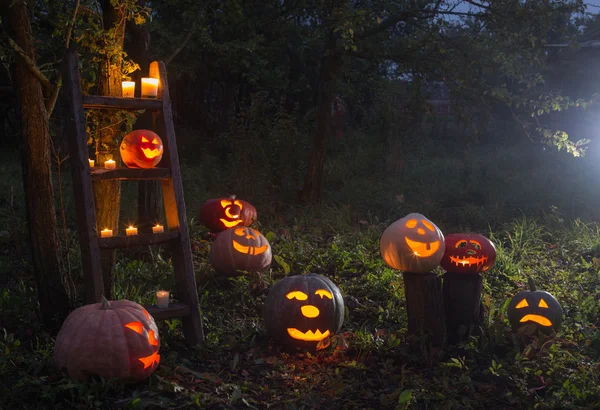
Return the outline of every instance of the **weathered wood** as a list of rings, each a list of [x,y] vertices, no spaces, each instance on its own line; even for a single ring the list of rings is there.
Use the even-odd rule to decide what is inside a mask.
[[[169,242],[179,238],[180,234],[176,231],[172,231],[170,232],[152,234],[141,234],[129,236],[116,236],[104,238],[99,238],[98,242],[101,248],[106,249],[128,248],[153,245]]]
[[[444,275],[443,282],[443,292],[448,343],[455,344],[467,340],[473,332],[480,328],[482,321],[481,296],[483,287],[481,274],[469,274],[448,272]]]
[[[180,317],[184,318],[189,316],[191,312],[190,306],[180,303],[174,302],[176,303],[170,303],[167,308],[160,308],[155,305],[145,305],[146,310],[152,315],[155,320],[164,320],[173,318]]]
[[[134,168],[121,167],[114,169],[108,169],[97,167],[91,169],[91,176],[93,181],[100,180],[147,180],[170,179],[171,171],[167,168],[152,168],[148,169]]]
[[[99,303],[104,293],[104,287],[101,266],[101,262],[96,225],[95,203],[92,182],[88,176],[90,171],[89,164],[89,153],[87,143],[85,116],[82,103],[81,82],[77,62],[77,56],[75,50],[69,50],[66,54],[63,67],[63,91],[67,109],[67,131],[70,154],[70,165],[74,189],[76,215],[81,253],[84,279],[84,298],[86,304]]]
[[[162,139],[165,146],[165,152],[160,165],[171,169],[171,179],[162,181],[163,199],[168,230],[177,230],[181,233],[178,243],[172,246],[172,257],[175,275],[177,299],[190,306],[191,314],[182,320],[184,335],[187,342],[193,345],[201,343],[204,336],[191,253],[191,245],[186,220],[186,214],[180,168],[172,112],[165,66],[163,62],[154,61],[150,66],[150,76],[159,79],[158,97],[162,100],[162,111],[154,113],[155,129]]]
[[[121,110],[125,109],[138,110],[152,110],[154,111],[162,109],[162,103],[159,99],[141,98],[129,98],[109,96],[84,95],[83,98],[83,107],[87,109],[110,109]]]
[[[422,274],[418,273],[403,272],[405,292],[406,305],[408,320],[408,332],[414,335],[421,336],[428,335],[432,347],[444,347],[445,343],[445,334],[444,303],[442,291],[442,279],[431,273]]]

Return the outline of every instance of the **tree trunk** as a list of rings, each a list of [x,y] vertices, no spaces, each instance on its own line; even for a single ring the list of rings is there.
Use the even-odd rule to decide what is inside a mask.
[[[107,227],[115,232],[119,232],[120,193],[120,181],[97,181],[93,183],[96,208],[98,233]],[[98,94],[108,96],[121,96],[122,66],[122,55],[118,52],[110,52],[100,67],[98,79]],[[120,166],[120,154],[117,140],[120,134],[120,125],[113,125],[98,131],[96,137],[96,164],[102,164],[109,159],[114,159]],[[123,46],[126,20],[119,10],[113,7],[110,0],[102,0],[103,18],[105,31],[115,30],[114,43],[105,45],[122,50]],[[108,299],[112,299],[113,277],[114,267],[116,260],[116,250],[102,250],[102,267],[105,291],[105,295]]]
[[[481,295],[482,293],[482,274],[468,274],[447,272],[444,276],[443,290],[446,315],[446,324],[448,339],[448,343],[452,345],[467,340],[473,331],[478,329],[482,323]]]
[[[140,233],[152,233],[152,226],[159,222],[162,211],[162,193],[160,181],[138,181],[138,228]],[[126,27],[128,35],[124,44],[125,50],[130,58],[140,66],[140,70],[132,73],[131,77],[137,84],[141,84],[141,77],[148,77],[151,58],[149,50],[151,37],[146,25],[138,25],[133,21],[128,21]],[[152,113],[147,110],[137,121],[134,127],[136,129],[153,129]],[[145,6],[146,0],[141,0],[137,2],[141,7]]]
[[[444,303],[442,291],[442,280],[433,273],[420,274],[420,273],[403,272],[405,291],[406,306],[408,319],[408,332],[419,337],[425,336],[429,338],[432,347],[443,348],[445,344],[445,336]]]
[[[321,63],[319,78],[319,87],[317,101],[316,126],[313,136],[313,142],[307,172],[302,190],[300,194],[300,199],[306,202],[319,202],[322,193],[323,171],[328,137],[331,131],[332,109],[332,104],[337,91],[337,75],[340,68],[341,56],[336,44],[336,36],[332,27],[325,45],[325,54]]]
[[[63,282],[60,246],[55,208],[55,202],[52,181],[49,126],[41,84],[31,72],[23,59],[17,55],[15,59],[15,87],[17,91],[20,120],[23,138],[23,169],[27,208],[27,214],[34,274],[37,285],[41,315],[45,326],[51,329],[57,329],[69,313],[69,299]],[[2,18],[9,34],[31,59],[35,62],[34,41],[25,1],[17,1],[2,7]]]

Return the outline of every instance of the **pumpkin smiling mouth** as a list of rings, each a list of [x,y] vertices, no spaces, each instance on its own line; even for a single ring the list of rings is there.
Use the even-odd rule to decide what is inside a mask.
[[[428,257],[434,254],[439,249],[440,243],[439,241],[428,243],[415,241],[405,238],[406,243],[416,256],[423,257]]]
[[[161,151],[157,149],[143,148],[141,148],[142,151],[146,157],[146,158],[151,159],[152,159],[160,155],[161,153]]]
[[[234,227],[238,225],[243,222],[242,220],[228,221],[226,219],[220,218],[219,220],[222,222],[225,227],[230,228]]]
[[[548,326],[552,326],[552,324],[550,320],[542,316],[533,314],[526,314],[520,321],[521,323],[525,322],[530,321],[540,324],[540,325],[548,327]]]
[[[450,256],[450,261],[456,265],[457,266],[464,265],[462,266],[469,265],[467,266],[476,265],[483,265],[489,259],[485,256],[479,257],[474,257],[470,256],[466,258],[462,258],[458,256]]]
[[[142,357],[138,359],[138,360],[144,364],[144,369],[159,363],[160,361],[160,355],[157,353],[159,352],[155,352],[151,355],[146,357]]]
[[[295,328],[287,328],[288,334],[294,339],[306,341],[310,342],[315,341],[319,341],[329,336],[331,331],[327,330],[323,333],[318,329],[314,332],[310,330],[303,332]]]
[[[255,255],[259,255],[263,253],[268,249],[268,245],[264,245],[259,247],[251,247],[242,245],[239,243],[235,241],[233,241],[233,246],[237,251],[241,253]]]

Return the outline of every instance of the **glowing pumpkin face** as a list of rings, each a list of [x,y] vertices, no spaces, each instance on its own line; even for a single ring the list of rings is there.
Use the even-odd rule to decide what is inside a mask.
[[[141,305],[127,300],[108,301],[104,298],[102,303],[86,305],[75,310],[67,317],[56,339],[54,355],[55,362],[58,368],[66,368],[71,377],[78,380],[86,378],[91,373],[107,378],[118,378],[124,380],[141,381],[150,376],[156,369],[160,361],[159,349],[160,341],[157,327],[155,321]]]
[[[268,334],[277,342],[285,346],[308,349],[315,349],[318,343],[324,339],[337,333],[341,328],[344,318],[344,304],[342,295],[338,287],[326,277],[312,273],[305,275],[300,275],[287,277],[277,282],[270,290],[264,305],[264,318]]]
[[[217,272],[227,276],[238,276],[242,274],[242,271],[261,271],[267,268],[271,264],[272,258],[272,253],[270,245],[267,239],[255,229],[244,227],[238,227],[229,229],[218,234],[216,240],[213,242],[210,255],[210,263]]]
[[[444,236],[437,226],[422,215],[417,213],[412,213],[395,222],[385,230],[380,240],[380,251],[385,262],[392,268],[408,272],[419,273],[425,273],[431,271],[439,264],[444,252]]]
[[[562,308],[560,304],[553,295],[545,291],[537,291],[533,284],[533,289],[517,293],[510,302],[507,308],[507,316],[513,330],[516,330],[523,326],[531,325],[545,333],[559,329],[562,321]]]
[[[242,226],[250,226],[256,219],[257,215],[256,208],[249,203],[235,198],[235,196],[228,198],[222,198],[210,199],[200,208],[200,221],[213,232],[220,232],[226,229]]]
[[[450,234],[445,237],[445,252],[440,263],[441,267],[449,272],[464,273],[477,273],[484,272],[491,268],[495,262],[496,258],[496,250],[494,245],[489,239],[482,235],[478,234]]]
[[[161,161],[163,153],[163,146],[162,141],[157,134],[149,130],[142,129],[131,132],[125,136],[120,146],[121,157],[124,164],[132,168],[153,168]]]

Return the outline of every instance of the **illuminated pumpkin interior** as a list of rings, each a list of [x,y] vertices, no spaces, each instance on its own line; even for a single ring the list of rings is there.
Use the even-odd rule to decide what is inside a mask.
[[[415,256],[420,257],[427,257],[431,256],[437,252],[440,246],[440,241],[428,242],[423,242],[412,240],[405,236],[405,241]],[[419,222],[415,219],[410,219],[405,223],[405,227],[412,229],[416,228]],[[434,233],[436,230],[433,224],[425,220],[421,220],[421,222],[425,228]],[[424,235],[428,232],[424,229],[420,227],[415,231],[420,235]]]
[[[464,252],[469,256],[465,257],[459,256],[450,256],[450,261],[456,265],[468,266],[475,265],[483,265],[488,261],[488,257],[484,255],[479,256],[475,256],[477,252],[482,249],[481,245],[478,241],[474,240],[469,240],[469,241],[462,239],[455,244],[455,248],[459,249],[463,249],[467,247],[470,242],[472,249],[468,249]]]
[[[151,159],[155,158],[162,154],[163,149],[162,146],[161,141],[157,140],[159,139],[154,137],[151,143],[145,136],[141,136],[140,142],[146,144],[146,146],[140,148],[146,158]]]
[[[259,247],[245,246],[235,240],[232,240],[232,245],[235,250],[241,253],[246,254],[255,255],[259,255],[267,251],[270,246],[266,244]],[[253,229],[245,228],[236,228],[234,232],[236,236],[241,236],[245,237],[248,241],[252,240],[256,240],[260,234]],[[251,233],[247,234],[247,229]]]
[[[552,326],[552,322],[547,318],[543,316],[535,314],[527,314],[520,319],[521,324],[529,321],[534,322],[547,327]],[[526,299],[522,299],[514,308],[518,309],[529,307],[529,304]],[[543,298],[539,300],[538,307],[540,308],[550,308]]]
[[[241,201],[237,200],[227,200],[225,199],[220,201],[221,206],[224,210],[225,216],[231,220],[223,218],[219,219],[224,226],[228,228],[232,228],[244,222],[240,218],[241,211],[243,208]]]
[[[144,369],[149,367],[156,363],[157,365],[160,361],[160,356],[156,350],[152,355],[145,357],[138,358],[138,360],[144,364]],[[127,328],[139,334],[143,334],[144,328],[143,324],[140,322],[130,322],[124,325]],[[148,331],[148,343],[152,346],[158,346],[159,342],[154,331],[150,329]],[[144,309],[144,314],[149,318],[148,312]]]
[[[287,331],[290,337],[294,339],[310,342],[317,342],[329,336],[331,331],[326,329],[323,333],[319,328],[314,331],[310,330],[303,332],[295,328],[287,328]],[[304,305],[300,307],[302,315],[307,318],[317,318],[320,314],[319,309],[313,305]],[[308,295],[301,291],[293,291],[286,294],[286,298],[290,300],[294,299],[303,301],[308,299]],[[320,296],[321,299],[326,298],[333,299],[332,293],[324,289],[319,289],[315,291],[315,295]]]

